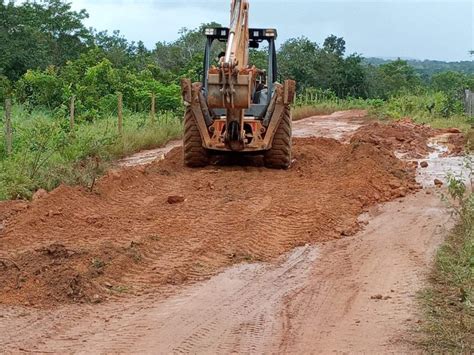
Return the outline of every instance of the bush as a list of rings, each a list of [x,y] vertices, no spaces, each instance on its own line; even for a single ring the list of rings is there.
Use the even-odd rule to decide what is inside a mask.
[[[16,89],[17,99],[22,103],[26,103],[30,108],[37,107],[42,107],[50,109],[61,107],[67,99],[67,93],[64,82],[58,75],[57,69],[53,67],[49,67],[46,71],[30,70],[16,83]]]
[[[418,95],[410,94],[406,94],[393,97],[388,100],[386,105],[385,112],[388,116],[395,118],[410,117],[416,116],[421,117],[441,117],[448,118],[455,115],[463,115],[463,106],[462,102],[453,99],[442,92],[436,92],[434,93],[427,93]]]

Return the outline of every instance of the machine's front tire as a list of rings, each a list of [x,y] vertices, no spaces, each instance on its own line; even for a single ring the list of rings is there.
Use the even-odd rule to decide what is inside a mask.
[[[185,113],[184,120],[184,136],[183,140],[184,160],[184,164],[189,167],[195,168],[196,167],[203,167],[208,165],[209,161],[209,154],[207,150],[203,147],[202,140],[195,117],[190,108],[188,108]]]
[[[266,167],[274,169],[287,169],[290,167],[292,159],[292,122],[291,111],[289,107],[286,107],[282,115],[281,120],[275,134],[273,141],[272,148],[264,153],[264,162]]]

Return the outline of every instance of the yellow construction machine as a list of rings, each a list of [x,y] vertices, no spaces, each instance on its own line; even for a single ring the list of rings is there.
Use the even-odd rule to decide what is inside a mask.
[[[291,165],[291,157],[292,139],[290,106],[294,101],[296,83],[292,80],[287,80],[282,84],[277,82],[277,67],[275,42],[278,32],[274,29],[252,29],[248,27],[249,5],[248,0],[233,0],[231,6],[231,19],[229,28],[205,28],[206,43],[204,59],[204,73],[202,82],[192,83],[188,78],[181,81],[182,94],[186,108],[184,120],[184,164],[190,167],[202,167],[208,164],[212,154],[263,154],[265,165],[270,168],[285,169]],[[261,70],[249,64],[249,48],[257,48],[266,41],[268,47],[268,70]],[[211,53],[215,42],[225,42],[226,50],[216,64],[211,66]]]

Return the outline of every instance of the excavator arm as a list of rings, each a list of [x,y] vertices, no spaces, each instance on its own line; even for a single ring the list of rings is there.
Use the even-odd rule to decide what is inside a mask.
[[[244,68],[248,65],[249,49],[249,29],[248,22],[249,4],[248,0],[233,0],[231,7],[231,21],[229,29],[229,34],[224,61],[223,65],[231,69],[235,68],[240,69]]]
[[[278,32],[274,29],[249,29],[249,0],[231,0],[230,26],[226,28],[212,28],[204,30],[207,38],[204,60],[204,77],[202,83],[193,83],[188,79],[182,79],[182,94],[186,106],[184,141],[184,161],[187,166],[195,167],[206,165],[209,155],[214,152],[262,153],[267,166],[275,168],[288,168],[291,163],[291,106],[295,93],[295,81],[287,80],[283,85],[276,82],[277,74],[275,42]],[[268,73],[249,65],[249,49],[262,42],[268,42]],[[211,47],[214,40],[227,43],[224,57],[220,59],[217,66],[210,66]]]

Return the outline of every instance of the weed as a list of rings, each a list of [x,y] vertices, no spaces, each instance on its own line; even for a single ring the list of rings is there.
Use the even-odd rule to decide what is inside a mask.
[[[82,185],[92,191],[96,181],[107,168],[112,160],[141,150],[160,146],[181,135],[181,120],[173,114],[165,112],[158,115],[154,123],[149,122],[149,116],[145,113],[139,114],[126,112],[124,118],[124,136],[117,135],[116,119],[111,116],[98,118],[93,122],[84,122],[77,125],[74,131],[70,132],[66,119],[55,117],[52,111],[35,111],[30,113],[21,106],[16,105],[13,114],[14,136],[13,155],[6,156],[3,139],[0,144],[0,200],[22,198],[30,198],[35,191],[40,188],[51,190],[61,184]]]
[[[97,269],[101,269],[105,267],[106,265],[106,264],[103,260],[96,258],[95,258],[91,260],[91,264],[93,268]]]
[[[424,311],[425,319],[422,327],[423,337],[421,343],[429,352],[444,353],[472,353],[474,349],[474,194],[472,190],[468,191],[463,179],[449,175],[448,191],[454,212],[459,218],[459,222],[437,254],[435,266],[431,273],[428,287],[420,293],[420,301]],[[472,161],[467,160],[466,164],[470,167],[470,174],[472,183]]]

